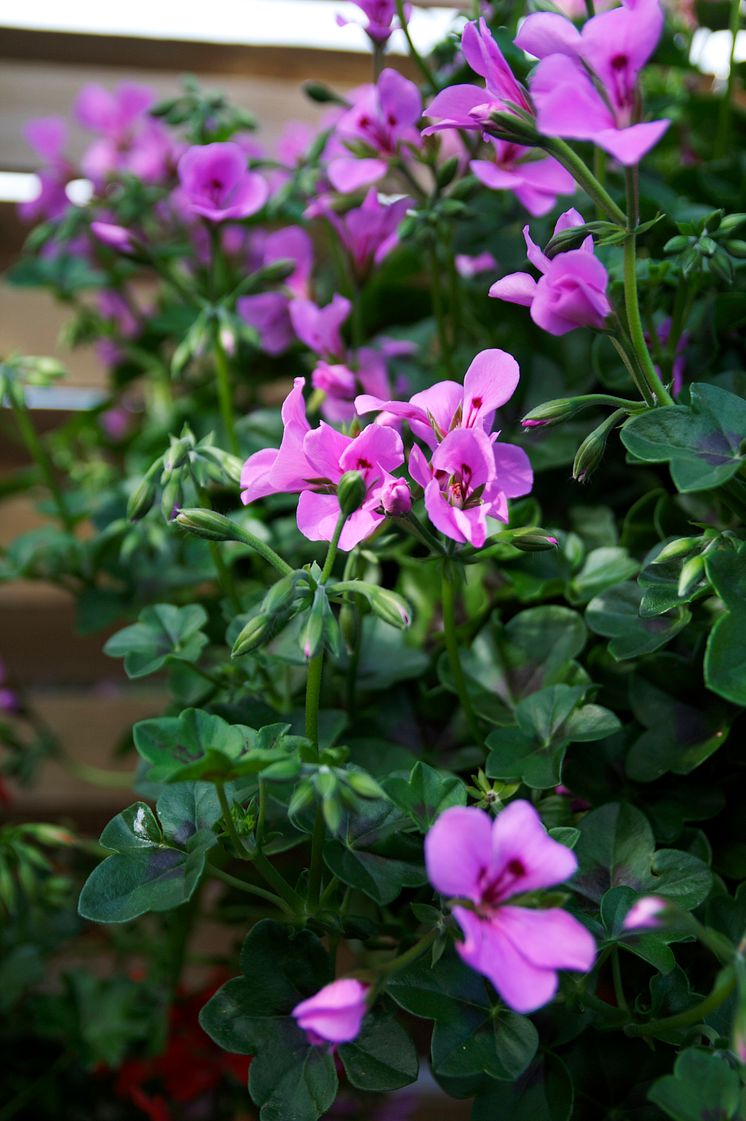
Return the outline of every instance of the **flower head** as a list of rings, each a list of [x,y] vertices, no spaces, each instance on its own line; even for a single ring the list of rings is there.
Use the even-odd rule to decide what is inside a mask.
[[[396,14],[396,5],[395,0],[352,0],[367,19],[363,26],[366,33],[375,45],[382,45],[387,42],[392,32]],[[336,18],[338,26],[344,26],[353,22],[338,14]],[[405,5],[405,16],[408,10],[409,5]]]
[[[191,211],[213,222],[246,218],[261,209],[267,201],[269,190],[262,176],[247,170],[245,155],[239,145],[230,141],[190,147],[179,160],[178,171],[183,198]]]
[[[293,1009],[292,1014],[298,1024],[306,1033],[312,1044],[351,1042],[358,1036],[366,1010],[367,986],[353,978],[343,978],[326,985],[313,996],[301,1002]]]
[[[607,296],[608,275],[602,263],[594,256],[592,238],[588,236],[580,249],[559,252],[551,261],[533,241],[526,225],[524,232],[529,260],[543,274],[537,282],[530,274],[521,272],[508,275],[494,283],[488,293],[492,297],[529,307],[531,316],[537,325],[551,334],[558,336],[582,326],[601,328],[612,309]],[[575,210],[569,210],[560,216],[555,226],[555,233],[584,224],[582,216]]]
[[[360,207],[349,208],[344,214],[337,214],[326,199],[319,199],[307,209],[308,216],[324,216],[336,232],[349,255],[356,275],[359,279],[365,278],[373,266],[380,264],[398,244],[398,228],[411,204],[411,200],[405,197],[387,201],[371,187]]]
[[[467,900],[471,906],[453,905],[453,913],[466,937],[456,948],[467,964],[490,979],[505,1002],[517,1012],[532,1012],[548,1002],[556,991],[558,969],[590,970],[595,956],[595,941],[583,925],[561,908],[531,909],[508,902],[516,896],[561,883],[574,873],[578,863],[571,851],[548,836],[535,809],[525,801],[514,801],[501,811],[494,823],[487,813],[477,808],[454,807],[442,813],[425,838],[425,854],[429,880],[442,895]]]
[[[146,182],[159,182],[166,176],[174,157],[171,140],[164,126],[150,115],[149,110],[155,99],[154,91],[143,85],[124,81],[111,91],[93,82],[82,87],[75,104],[74,113],[79,124],[97,135],[82,157],[81,170],[99,187],[111,173],[129,173]]]
[[[470,169],[479,181],[492,190],[510,190],[530,214],[540,216],[552,210],[559,194],[574,194],[576,187],[573,178],[553,157],[536,158],[535,150],[496,138],[490,138],[493,160],[471,160]]]

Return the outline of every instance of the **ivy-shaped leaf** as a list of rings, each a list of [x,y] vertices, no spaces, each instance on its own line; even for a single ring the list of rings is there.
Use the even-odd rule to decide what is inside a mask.
[[[395,803],[409,815],[421,832],[426,833],[435,821],[447,808],[458,805],[465,806],[467,798],[465,785],[458,777],[451,774],[440,772],[425,763],[417,762],[412,769],[408,778],[393,776],[384,784],[386,791]]]
[[[708,638],[704,664],[705,682],[712,691],[737,705],[746,705],[746,549],[737,553],[727,550],[720,550],[706,557],[706,569],[708,578],[727,609],[727,613],[717,619]]]
[[[169,604],[158,604],[144,608],[138,618],[138,622],[114,634],[106,643],[103,651],[111,657],[123,657],[125,670],[129,678],[138,678],[157,672],[171,660],[196,662],[208,640],[202,629],[207,620],[206,610],[200,605],[195,604],[179,607]]]
[[[129,921],[149,911],[165,911],[181,905],[191,898],[204,870],[206,852],[218,842],[213,827],[220,817],[220,807],[214,789],[208,784],[186,784],[163,792],[157,801],[155,813],[146,803],[137,802],[115,817],[104,829],[99,842],[113,853],[93,870],[83,887],[79,903],[80,914],[86,919],[104,923]]]
[[[657,1080],[648,1092],[648,1098],[664,1112],[673,1121],[746,1121],[746,1097],[741,1088],[739,1077],[724,1055],[695,1048],[689,1048],[681,1053],[676,1060],[673,1073]]]
[[[646,462],[668,462],[674,483],[681,494],[713,489],[726,483],[739,471],[744,461],[741,445],[746,438],[746,402],[740,397],[714,385],[697,383],[690,386],[690,406],[676,405],[650,410],[629,419],[621,430],[622,443],[635,457]]]
[[[608,648],[614,660],[624,660],[653,652],[668,642],[685,627],[692,617],[690,611],[684,607],[677,607],[652,617],[641,617],[640,610],[643,591],[636,583],[627,583],[616,586],[596,597],[590,602],[586,611],[586,621],[592,632],[611,639]]]
[[[678,774],[688,774],[713,754],[728,739],[729,725],[722,711],[707,711],[699,709],[674,697],[642,676],[638,675],[633,678],[630,688],[630,697],[634,715],[646,729],[630,747],[626,761],[626,772],[636,781],[649,783],[669,771]]]
[[[419,886],[427,881],[422,860],[422,840],[405,832],[412,827],[411,819],[393,804],[379,800],[363,802],[343,823],[339,832],[340,838],[329,841],[324,848],[324,859],[331,871],[343,882],[362,891],[380,904],[389,903],[398,896],[403,888]]]
[[[547,1054],[541,1057],[512,1084],[497,1083],[485,1093],[479,1095],[475,1101],[471,1121],[495,1121],[499,1118],[511,1121],[569,1121],[573,1114],[574,1090],[572,1081],[565,1065],[555,1055]]]

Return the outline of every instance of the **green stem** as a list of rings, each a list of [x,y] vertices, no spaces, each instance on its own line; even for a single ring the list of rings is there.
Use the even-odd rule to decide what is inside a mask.
[[[70,774],[84,782],[100,788],[117,789],[131,788],[133,781],[133,774],[114,771],[88,764],[65,755],[55,756],[60,765]]]
[[[633,383],[637,388],[646,403],[652,406],[654,402],[650,392],[645,381],[641,378],[639,370],[632,361],[625,347],[621,341],[612,335],[608,336],[612,344],[616,350]]]
[[[216,780],[215,785],[223,819],[226,829],[233,842],[238,858],[252,862],[262,876],[285,902],[293,913],[299,913],[303,907],[303,901],[281,874],[277,871],[269,860],[258,850],[251,855],[247,850],[245,845],[236,828],[227,797],[224,783]]]
[[[736,988],[736,972],[730,966],[719,974],[714,987],[710,994],[699,1003],[677,1014],[642,1024],[629,1024],[625,1030],[626,1034],[633,1036],[643,1036],[688,1026],[701,1022],[724,1003]]]
[[[726,156],[731,130],[731,119],[736,75],[735,58],[736,45],[740,18],[740,0],[731,0],[730,11],[729,29],[731,37],[728,78],[726,88],[719,109],[718,125],[715,152],[716,158]]]
[[[220,334],[219,324],[216,324],[214,330],[214,357],[217,375],[217,389],[221,415],[230,451],[234,455],[240,455],[240,450],[235,427],[229,361]]]
[[[617,1005],[620,1009],[628,1012],[629,1010],[623,988],[621,970],[620,955],[618,949],[615,948],[611,959],[613,986]]]
[[[656,370],[646,343],[641,319],[637,286],[636,257],[636,237],[634,230],[637,223],[637,167],[626,169],[629,217],[629,226],[624,245],[624,283],[625,303],[631,342],[638,360],[643,377],[656,403],[666,405],[674,404],[673,399],[663,384]]]
[[[558,138],[542,138],[542,147],[557,159],[570,173],[579,185],[591,198],[599,212],[605,214],[609,220],[623,227],[627,225],[627,219],[623,211],[614,201],[606,190],[581,159],[565,141]]]
[[[293,572],[293,568],[268,545],[234,522],[233,531],[237,539],[248,545],[283,576]]]
[[[451,371],[451,350],[448,335],[445,309],[441,286],[441,280],[436,247],[432,244],[429,251],[431,296],[436,323],[441,357],[448,373]]]
[[[237,830],[233,818],[230,805],[228,801],[224,782],[220,781],[215,781],[215,785],[223,819],[226,830],[232,841],[236,850],[236,854],[240,859],[249,860],[252,859],[247,851],[243,840]]]
[[[593,0],[585,0],[585,5],[587,17],[589,19],[593,18],[595,15],[594,3]]]
[[[210,554],[218,578],[218,582],[224,593],[231,603],[236,613],[240,613],[242,609],[241,599],[231,573],[222,555],[219,542],[212,540],[208,540]],[[205,487],[198,486],[199,501],[202,507],[211,510],[212,505]]]
[[[440,556],[447,556],[446,551],[442,544],[417,517],[415,514],[411,512],[399,518],[399,524],[409,533],[422,543],[432,552]]]
[[[289,912],[289,908],[281,897],[261,887],[247,882],[226,872],[222,869],[212,864],[208,864],[208,869],[213,876],[232,888],[261,898],[273,904],[285,912]]]
[[[404,0],[396,0],[396,5],[399,21],[407,42],[411,58],[422,74],[425,80],[428,84],[433,94],[438,94],[438,85],[429,67],[417,50],[412,40],[409,29],[404,6]]]
[[[11,404],[19,431],[29,453],[37,464],[54,501],[62,525],[69,532],[73,532],[75,524],[74,520],[68,508],[46,451],[31,421],[25,401],[18,399],[14,394],[10,394]]]
[[[433,943],[438,933],[438,928],[434,927],[406,951],[377,968],[379,976],[386,976],[402,969],[418,959]]]
[[[459,652],[455,616],[455,594],[454,583],[448,571],[448,563],[443,566],[441,589],[445,644],[456,689],[468,726],[470,734],[478,745],[482,740],[478,723],[468,691]]]

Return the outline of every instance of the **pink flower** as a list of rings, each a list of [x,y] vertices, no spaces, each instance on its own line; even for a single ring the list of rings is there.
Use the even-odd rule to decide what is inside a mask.
[[[463,55],[473,71],[485,79],[485,87],[469,84],[452,85],[438,93],[425,112],[425,116],[435,119],[437,123],[425,129],[424,134],[450,128],[483,129],[493,112],[511,112],[513,105],[533,116],[533,110],[525,90],[513,74],[484,19],[466,24],[463,31],[461,44]]]
[[[311,1044],[351,1042],[358,1036],[366,1010],[367,986],[353,978],[343,978],[326,985],[313,996],[301,1002],[293,1009],[292,1014],[298,1024],[307,1034]]]
[[[411,511],[412,499],[409,483],[404,479],[390,476],[385,482],[380,491],[380,497],[381,505],[385,513],[391,516],[404,516]]]
[[[349,423],[355,417],[355,400],[359,393],[388,396],[391,390],[386,360],[386,344],[379,350],[366,346],[351,353],[346,361],[350,364],[319,362],[312,373],[312,383],[315,388],[323,391],[326,395],[321,407],[324,417],[332,423]]]
[[[97,240],[108,247],[124,254],[134,253],[135,247],[132,233],[123,226],[108,222],[93,221],[90,228],[92,233]]]
[[[20,710],[20,704],[19,699],[15,692],[6,686],[7,676],[5,664],[0,658],[0,712],[14,713]],[[3,799],[0,795],[0,803]]]
[[[416,125],[422,113],[421,97],[417,86],[394,70],[388,68],[383,70],[376,84],[364,86],[348,95],[352,103],[351,108],[342,114],[335,127],[333,149],[342,152],[332,158],[328,168],[329,180],[335,189],[345,193],[369,186],[382,178],[388,170],[389,160],[401,153],[404,145],[418,147],[422,143]],[[367,154],[359,159],[350,154],[346,148],[347,142],[358,145],[363,144]]]
[[[36,154],[50,166],[38,171],[39,191],[34,199],[20,204],[18,209],[23,220],[34,221],[39,218],[54,221],[61,217],[71,206],[66,191],[66,185],[72,173],[61,153],[67,138],[67,125],[63,118],[54,116],[29,121],[23,129],[23,137]]]
[[[251,270],[256,271],[279,260],[290,260],[295,262],[295,269],[282,284],[294,296],[303,297],[307,296],[313,261],[313,249],[310,237],[300,226],[289,226],[269,234],[252,239]],[[293,341],[294,333],[290,315],[290,300],[283,292],[273,291],[239,298],[236,305],[239,315],[258,331],[261,348],[270,355],[278,355],[287,349]],[[240,230],[239,226],[226,229]]]
[[[576,871],[577,861],[571,851],[548,836],[535,809],[528,802],[518,800],[505,807],[494,822],[482,809],[455,807],[443,812],[425,838],[426,865],[430,881],[441,895],[469,900],[473,907],[453,905],[453,913],[464,933],[464,942],[456,944],[459,954],[472,968],[488,977],[508,1006],[521,1013],[533,1012],[551,1000],[557,990],[559,968],[585,972],[591,968],[595,957],[595,941],[583,925],[561,908],[533,909],[508,903],[513,897],[563,882]]]
[[[261,176],[246,169],[246,157],[238,144],[229,141],[190,147],[178,162],[178,172],[183,195],[187,204],[192,211],[211,221],[220,221],[246,218],[261,209],[267,201],[269,192],[267,184]]]
[[[660,927],[663,921],[663,916],[669,905],[664,898],[656,896],[643,896],[635,902],[627,913],[623,922],[623,930],[629,930],[652,929]]]
[[[497,262],[492,253],[487,250],[477,255],[457,254],[455,258],[456,269],[460,276],[466,279],[470,279],[486,271],[491,271],[497,267]]]
[[[275,356],[285,351],[293,341],[294,335],[290,318],[288,298],[278,292],[267,292],[239,298],[235,307],[241,318],[258,332],[261,349],[270,355]]]
[[[405,197],[389,202],[384,201],[372,187],[367,194],[361,206],[353,208],[341,215],[333,210],[327,199],[322,198],[310,205],[306,212],[310,217],[323,215],[336,232],[349,255],[357,278],[364,279],[374,265],[379,265],[398,244],[398,228],[411,204],[411,200]]]
[[[325,358],[339,358],[345,355],[345,346],[340,333],[341,326],[349,315],[352,306],[349,300],[336,293],[329,304],[323,307],[318,306],[308,299],[297,299],[290,305],[290,314],[293,327],[299,339],[317,354]]]
[[[396,12],[395,0],[352,0],[367,18],[363,28],[373,43],[381,46],[387,42],[392,32],[392,24],[395,20]],[[335,20],[339,26],[345,26],[353,22],[338,14]],[[405,15],[408,19],[409,5],[405,5]]]
[[[607,296],[608,275],[602,263],[594,256],[592,238],[588,236],[580,249],[560,252],[551,261],[531,239],[528,225],[523,230],[529,261],[543,274],[537,282],[530,274],[521,272],[510,274],[494,283],[488,293],[492,297],[529,307],[531,316],[537,326],[558,337],[582,325],[601,329],[612,308]],[[555,226],[555,233],[585,224],[582,216],[572,208],[560,216]]]
[[[511,190],[528,212],[535,216],[541,216],[553,208],[559,194],[574,194],[576,186],[572,177],[553,157],[537,158],[535,150],[495,138],[490,138],[494,160],[471,160],[470,170],[484,185],[493,190]]]
[[[537,127],[544,135],[591,141],[626,165],[634,165],[657,142],[668,127],[668,120],[634,123],[638,97],[638,75],[654,51],[663,28],[663,14],[658,0],[625,0],[622,7],[594,16],[578,31],[569,19],[555,13],[536,13],[528,16],[516,37],[516,45],[542,60],[530,79],[531,94],[537,110]]]
[[[381,511],[380,491],[388,475],[404,462],[402,439],[394,429],[371,425],[355,438],[343,435],[322,421],[318,429],[311,429],[306,416],[303,395],[304,379],[298,377],[282,408],[284,430],[280,450],[265,449],[254,454],[243,464],[241,500],[246,504],[273,493],[300,493],[297,514],[298,529],[310,540],[331,540],[340,514],[336,491],[337,484],[347,471],[360,471],[366,485],[366,495],[362,504],[346,521],[339,543],[342,550],[348,551],[375,531],[386,517]]]
[[[165,178],[173,159],[173,151],[169,135],[163,126],[149,115],[148,111],[155,100],[155,94],[150,88],[136,83],[121,82],[113,92],[95,83],[85,85],[81,90],[75,103],[74,112],[79,125],[101,135],[88,148],[81,161],[81,170],[99,187],[113,172],[127,172],[146,182],[158,182]]]

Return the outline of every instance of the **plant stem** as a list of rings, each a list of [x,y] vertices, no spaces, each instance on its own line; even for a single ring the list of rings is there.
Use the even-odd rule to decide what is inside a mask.
[[[219,403],[223,424],[231,453],[238,456],[240,452],[235,426],[229,363],[227,355],[221,339],[219,324],[216,324],[214,330],[214,357],[217,375],[217,386]]]
[[[293,572],[293,568],[268,545],[234,522],[233,527],[237,539],[248,545],[283,576]]]
[[[470,734],[477,744],[482,740],[477,720],[468,691],[459,653],[455,616],[455,596],[454,583],[448,570],[448,561],[443,566],[441,591],[445,644],[457,694],[467,722]]]
[[[131,788],[133,781],[133,775],[128,773],[112,771],[82,762],[67,755],[62,754],[56,756],[56,760],[68,773],[86,783],[100,788],[117,789],[126,789]]]
[[[445,309],[441,286],[440,269],[435,244],[430,245],[429,253],[431,294],[434,314],[436,321],[439,345],[442,360],[449,374],[451,371],[451,350],[448,335]]]
[[[654,365],[644,337],[638,297],[636,266],[636,236],[634,232],[638,220],[637,207],[637,167],[626,170],[629,218],[629,224],[624,246],[624,287],[626,311],[632,345],[635,351],[643,377],[656,403],[664,405],[674,405],[673,399],[663,384]]]
[[[209,871],[213,876],[234,889],[259,897],[288,912],[289,908],[281,897],[257,885],[252,884],[230,874],[212,864],[208,864]]]
[[[610,334],[609,339],[616,350],[632,380],[646,403],[652,406],[654,402],[646,383],[641,377],[638,369],[632,362],[625,347],[620,340]]]
[[[724,157],[727,153],[731,129],[731,119],[736,75],[735,60],[736,45],[740,18],[740,0],[731,0],[729,27],[731,39],[727,85],[719,109],[718,124],[715,151],[716,158]]]
[[[237,613],[241,612],[242,606],[240,597],[231,573],[220,551],[220,543],[213,540],[208,540],[209,549],[214,568],[218,577],[218,582],[227,598],[231,601],[232,606]],[[209,510],[213,509],[208,494],[204,487],[198,485],[198,495],[201,506]]]
[[[628,1025],[625,1030],[626,1034],[634,1036],[642,1036],[696,1024],[700,1022],[724,1003],[736,988],[736,974],[734,968],[730,967],[720,972],[710,994],[697,1004],[677,1014],[642,1024],[633,1023]]]
[[[25,401],[18,399],[15,394],[10,394],[11,404],[20,433],[28,452],[37,464],[43,476],[45,482],[51,494],[63,527],[69,532],[73,532],[75,523],[66,503],[47,453],[31,421]]]
[[[236,855],[241,859],[252,862],[263,877],[285,902],[293,913],[299,912],[303,906],[303,901],[281,874],[277,871],[269,860],[258,850],[252,854],[248,852],[245,845],[236,828],[232,815],[225,788],[225,783],[221,781],[215,781],[215,785],[223,819],[226,829],[236,849]]]
[[[611,221],[623,227],[627,225],[627,219],[623,211],[614,201],[606,190],[581,159],[565,141],[558,138],[543,138],[542,147],[557,159],[572,175],[580,186],[594,202],[599,213],[603,213]]]
[[[628,1011],[628,1006],[623,988],[621,972],[621,967],[619,951],[616,947],[612,954],[611,961],[614,992],[617,1005],[621,1010]]]
[[[422,74],[425,80],[428,84],[433,94],[438,94],[438,85],[428,65],[417,50],[412,40],[409,29],[405,11],[404,0],[396,0],[396,5],[399,21],[407,42],[411,58]]]
[[[435,940],[438,933],[438,927],[433,927],[409,949],[391,960],[378,967],[377,971],[380,975],[385,976],[404,968],[418,959]]]

